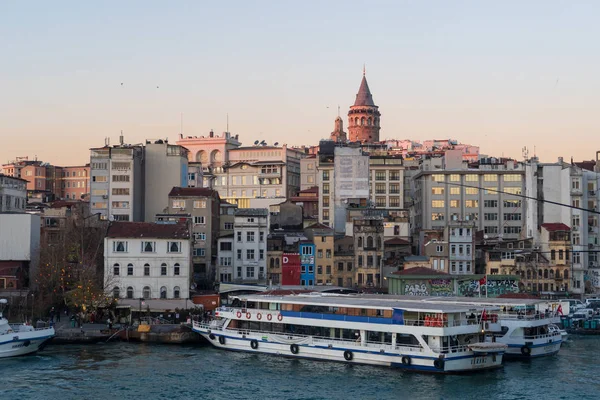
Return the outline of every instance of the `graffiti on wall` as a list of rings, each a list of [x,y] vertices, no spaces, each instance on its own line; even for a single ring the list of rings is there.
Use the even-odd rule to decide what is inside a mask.
[[[430,289],[430,294],[433,296],[453,296],[454,294],[452,280],[448,279],[433,279],[429,281]]]
[[[596,288],[600,287],[600,269],[592,268],[591,267],[588,271],[586,279],[587,280],[591,281],[592,286]]]
[[[426,284],[424,283],[407,283],[406,285],[405,283],[404,293],[405,295],[418,296],[428,296],[429,294],[428,288]]]
[[[518,293],[518,281],[514,279],[500,279],[496,280],[488,279],[486,283],[480,283],[480,280],[476,279],[470,279],[468,280],[459,281],[458,286],[458,295],[461,296],[471,297],[480,296],[494,297],[506,293]]]

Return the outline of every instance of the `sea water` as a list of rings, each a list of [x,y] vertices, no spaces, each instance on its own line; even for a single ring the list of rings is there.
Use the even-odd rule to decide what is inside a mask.
[[[397,369],[295,359],[266,355],[218,350],[208,346],[187,346],[116,343],[85,345],[50,345],[38,355],[0,360],[0,399],[143,399],[254,399],[267,400],[301,399],[305,400],[328,399],[542,399],[600,399],[600,337],[573,337],[562,348],[559,355],[527,361],[508,361],[502,369],[462,375],[438,375],[407,372]]]

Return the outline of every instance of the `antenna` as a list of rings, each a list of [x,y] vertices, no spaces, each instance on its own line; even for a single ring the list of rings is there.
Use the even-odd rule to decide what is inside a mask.
[[[123,130],[121,130],[121,133],[119,139],[120,145],[123,146],[124,142]]]
[[[226,115],[227,120],[226,131],[227,132],[229,132],[229,121],[228,112]]]
[[[180,134],[183,135],[183,113],[180,113]]]
[[[525,161],[529,160],[528,159],[528,149],[525,145],[522,149],[522,154]]]
[[[366,64],[363,64],[363,76],[366,76]]]

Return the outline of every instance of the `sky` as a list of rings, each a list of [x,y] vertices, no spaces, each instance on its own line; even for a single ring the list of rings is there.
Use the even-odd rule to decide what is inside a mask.
[[[331,134],[339,104],[343,120],[357,93],[365,63],[368,82],[381,114],[381,138],[421,140],[451,138],[481,147],[481,154],[521,158],[523,146],[549,163],[561,156],[578,160],[595,158],[600,128],[600,30],[598,1],[366,1],[176,1],[108,1],[96,2],[0,1],[0,161],[4,163],[22,155],[59,165],[77,165],[89,162],[89,148],[102,146],[106,137],[116,144],[122,130],[127,143],[140,143],[147,139],[167,138],[174,143],[183,127],[183,135],[199,136],[228,129],[246,144],[259,140],[291,145],[314,144]]]

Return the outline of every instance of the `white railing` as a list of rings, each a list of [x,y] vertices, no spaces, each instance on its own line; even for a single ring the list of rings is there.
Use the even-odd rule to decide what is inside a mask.
[[[527,314],[515,312],[506,312],[498,314],[499,319],[508,320],[538,320],[559,318],[560,316],[557,312],[551,313],[533,313]]]

